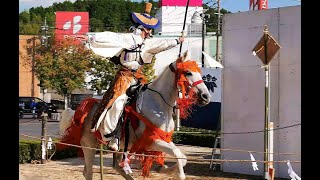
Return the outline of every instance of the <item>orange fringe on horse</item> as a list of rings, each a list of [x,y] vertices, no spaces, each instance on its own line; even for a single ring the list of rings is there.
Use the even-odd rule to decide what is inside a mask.
[[[80,146],[80,141],[82,134],[82,129],[85,118],[87,117],[90,111],[94,104],[98,103],[100,101],[97,99],[92,98],[88,98],[84,100],[83,100],[76,110],[72,121],[70,126],[66,129],[60,141],[60,142]],[[61,150],[69,148],[70,146],[62,144],[57,144],[57,150]],[[82,149],[79,149],[78,154],[79,157],[83,157],[83,153]]]

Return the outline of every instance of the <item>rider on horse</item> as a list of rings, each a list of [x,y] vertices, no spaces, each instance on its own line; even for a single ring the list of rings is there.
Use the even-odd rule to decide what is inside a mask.
[[[118,56],[111,58],[112,61],[117,60],[121,67],[116,74],[114,79],[109,88],[105,93],[93,117],[91,129],[92,132],[99,130],[104,138],[109,140],[108,147],[114,150],[119,150],[119,139],[113,134],[118,134],[113,132],[116,129],[121,113],[128,98],[126,94],[127,89],[132,85],[136,84],[139,82],[143,84],[147,82],[141,70],[142,65],[145,64],[151,63],[152,59],[156,54],[174,47],[184,41],[184,37],[182,36],[176,39],[154,39],[151,37],[152,29],[156,28],[160,23],[158,20],[150,15],[152,4],[146,1],[144,13],[131,12],[131,20],[135,25],[134,32],[127,34],[122,34],[120,38],[123,42],[121,42],[123,48],[117,53]],[[97,33],[91,41],[92,48],[94,53],[94,47],[101,47],[106,44],[107,38],[101,34]]]

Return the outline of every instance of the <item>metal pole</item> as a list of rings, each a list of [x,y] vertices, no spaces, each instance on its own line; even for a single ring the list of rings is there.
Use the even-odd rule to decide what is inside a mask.
[[[187,2],[185,14],[184,19],[183,28],[182,33],[182,35],[185,29],[186,19],[189,5],[189,1],[191,0],[188,0]],[[182,56],[181,55],[182,47],[182,42],[180,45],[179,53],[178,57]]]
[[[101,142],[100,147],[100,172],[101,180],[103,180],[103,145]]]
[[[47,146],[45,145],[47,144],[46,141],[46,132],[47,118],[48,114],[46,112],[42,112],[42,128],[41,135],[42,153],[41,164],[44,164],[46,159]]]
[[[35,43],[36,37],[35,35],[32,39],[32,65],[31,69],[32,73],[31,92],[31,96],[34,97],[35,95],[34,89],[36,88],[34,88],[35,80],[35,73],[34,69],[35,63]]]
[[[43,25],[42,30],[44,30],[44,38],[43,36],[44,40],[43,38],[44,42],[43,42],[45,46],[46,48],[47,46],[47,30],[48,32],[47,24],[47,20],[46,22],[47,17],[45,17],[44,26]],[[42,83],[40,83],[41,86],[40,86],[42,89],[43,96],[43,100],[45,100],[45,90],[43,86],[42,85]]]
[[[177,107],[176,111],[177,125],[177,131],[181,130],[180,129],[180,112],[179,107],[175,106]],[[190,0],[187,1],[187,2],[185,14],[184,19],[182,34],[183,35],[185,28],[186,20],[188,11],[189,3]],[[181,56],[182,46],[183,43],[181,41],[180,46],[178,58]],[[181,97],[179,96],[180,94],[178,91],[178,97]]]
[[[269,72],[269,67],[267,53],[267,49],[268,31],[267,27],[265,24],[264,33],[264,38],[265,62],[265,82],[266,80],[265,87],[265,121],[264,125],[265,129],[264,138],[264,161],[269,161],[269,148],[268,144],[269,140],[269,115],[268,117],[269,109],[269,87],[270,83]],[[268,163],[264,163],[264,170],[265,174],[264,178],[267,179],[269,179],[268,170]]]
[[[219,44],[220,28],[220,18],[221,20],[220,13],[220,0],[217,0],[218,16],[217,28],[216,37],[216,61],[217,61],[221,63],[219,56]]]
[[[203,21],[202,26],[202,51],[203,53],[204,52],[204,48],[205,36],[205,15],[203,12],[202,17],[202,23]],[[202,67],[204,67],[204,55],[202,52],[202,63]]]

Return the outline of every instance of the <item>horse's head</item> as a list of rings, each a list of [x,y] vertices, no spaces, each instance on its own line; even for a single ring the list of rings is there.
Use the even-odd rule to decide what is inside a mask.
[[[201,71],[197,64],[195,60],[190,59],[188,51],[186,51],[183,55],[177,59],[176,64],[177,71],[176,73],[177,83],[180,88],[181,89],[183,98],[187,95],[190,98],[196,99],[196,101],[197,105],[202,106],[203,106],[207,105],[210,101],[211,96],[207,88],[202,79]]]

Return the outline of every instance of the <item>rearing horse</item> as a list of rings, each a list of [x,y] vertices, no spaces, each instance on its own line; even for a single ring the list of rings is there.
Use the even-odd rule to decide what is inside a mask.
[[[130,153],[163,155],[168,154],[177,158],[177,163],[171,167],[164,166],[162,158],[162,167],[161,172],[166,173],[170,173],[178,170],[179,176],[182,180],[186,178],[183,167],[187,164],[186,157],[175,145],[171,140],[171,136],[174,130],[174,124],[173,115],[174,111],[173,107],[176,101],[180,109],[181,118],[188,116],[188,109],[193,103],[202,106],[207,105],[210,101],[210,94],[206,86],[203,82],[200,69],[194,60],[189,59],[188,50],[182,56],[168,66],[153,82],[149,84],[147,89],[140,94],[135,105],[138,113],[131,108],[126,107],[126,111],[132,111],[131,114],[138,114],[140,120],[136,128],[132,128],[132,122],[129,131],[130,135],[129,138],[128,147]],[[98,143],[97,138],[90,131],[91,119],[99,104],[94,104],[85,117],[82,125],[80,144],[83,146],[96,148]],[[85,162],[83,174],[87,180],[92,180],[92,171],[93,161],[96,151],[91,149],[83,148]],[[63,111],[60,123],[70,123],[71,119],[66,117]],[[144,166],[144,170],[148,173],[152,164],[152,159],[149,168]],[[124,140],[121,140],[120,147],[124,150]],[[179,89],[182,94],[182,98],[177,97]],[[125,176],[127,180],[129,176],[122,172],[121,175]]]

